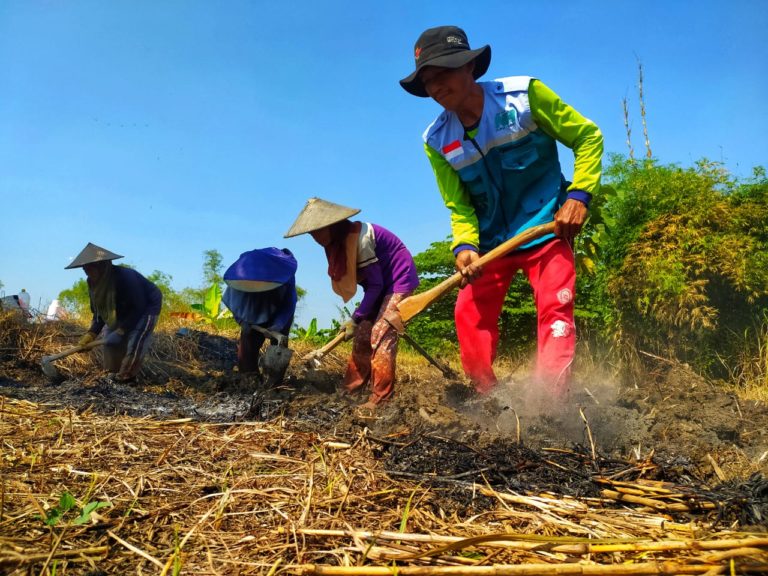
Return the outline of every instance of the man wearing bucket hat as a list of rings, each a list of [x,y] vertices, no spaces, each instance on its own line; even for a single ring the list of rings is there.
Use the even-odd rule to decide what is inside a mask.
[[[81,346],[89,344],[105,329],[103,354],[104,369],[118,381],[133,381],[139,372],[161,309],[162,295],[158,287],[136,271],[125,267],[113,265],[112,261],[123,257],[89,242],[80,253],[65,269],[83,268],[87,278],[91,310],[93,315],[89,331],[78,341]]]
[[[223,296],[223,302],[232,312],[241,329],[237,352],[238,366],[241,373],[258,372],[262,346],[267,336],[260,328],[270,332],[270,342],[285,348],[295,312],[297,301],[295,278],[297,262],[290,250],[270,247],[245,252],[225,271],[224,280],[228,287]],[[281,380],[287,366],[287,362],[280,366],[280,374],[275,375],[275,380]],[[280,357],[290,359],[287,353]]]
[[[354,392],[369,382],[371,390],[368,400],[360,407],[371,410],[391,396],[394,390],[398,332],[385,318],[397,315],[397,304],[413,292],[419,282],[414,261],[408,249],[396,235],[378,224],[348,220],[361,211],[311,197],[285,236],[291,237],[308,232],[325,250],[333,290],[347,302],[355,295],[358,283],[364,289],[363,298],[350,319],[342,327],[348,338],[354,338],[352,355],[348,363],[344,380],[345,391]]]
[[[485,82],[477,82],[490,66],[491,48],[487,45],[473,51],[463,30],[454,26],[441,26],[424,31],[415,44],[415,71],[399,82],[406,91],[420,97],[430,97],[445,109],[424,132],[425,149],[434,172],[443,201],[450,210],[456,268],[464,277],[454,311],[463,367],[479,393],[488,393],[497,382],[492,366],[499,337],[498,320],[509,284],[518,270],[525,272],[534,290],[538,319],[538,348],[536,376],[556,398],[566,396],[575,346],[574,305],[575,273],[573,243],[587,216],[590,197],[600,189],[602,136],[597,126],[568,105],[540,80],[525,76],[513,76]],[[533,226],[555,221],[555,233],[532,241],[509,255],[480,267],[475,264],[479,256]],[[557,151],[557,141],[572,149],[574,156],[574,176],[572,184],[562,177]]]

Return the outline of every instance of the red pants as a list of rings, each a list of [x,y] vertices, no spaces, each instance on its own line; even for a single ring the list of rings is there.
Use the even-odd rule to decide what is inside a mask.
[[[574,304],[575,276],[575,264],[573,252],[566,241],[556,238],[546,244],[508,255],[485,265],[481,277],[459,291],[455,309],[455,318],[463,368],[479,393],[487,393],[496,385],[497,379],[492,367],[496,354],[499,337],[498,321],[506,294],[512,279],[519,269],[526,274],[533,289],[538,321],[538,347],[536,377],[556,396],[563,396],[567,391],[575,347]]]
[[[361,321],[355,332],[352,354],[348,363],[344,381],[344,388],[351,393],[371,381],[371,391],[368,401],[377,404],[389,398],[394,390],[398,337],[398,333],[383,317],[386,312],[395,312],[397,304],[409,294],[396,293],[385,296],[380,308],[375,323],[368,320]]]

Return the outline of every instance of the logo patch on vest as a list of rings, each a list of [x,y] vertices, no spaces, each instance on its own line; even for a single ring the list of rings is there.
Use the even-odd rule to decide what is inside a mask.
[[[448,162],[464,153],[463,146],[459,140],[455,140],[442,148],[442,153]]]
[[[514,127],[517,124],[518,116],[517,110],[514,108],[509,108],[511,109],[496,114],[495,119],[495,127],[497,131],[498,131]]]

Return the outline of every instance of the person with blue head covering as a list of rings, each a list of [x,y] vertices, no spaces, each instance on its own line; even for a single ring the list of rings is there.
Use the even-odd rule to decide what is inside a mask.
[[[270,338],[271,343],[286,346],[290,329],[293,323],[297,299],[295,276],[297,261],[289,250],[270,247],[245,252],[225,271],[224,280],[227,285],[222,301],[231,311],[241,330],[237,353],[239,370],[243,373],[258,372],[260,351],[267,336],[257,328],[262,328],[279,336]]]

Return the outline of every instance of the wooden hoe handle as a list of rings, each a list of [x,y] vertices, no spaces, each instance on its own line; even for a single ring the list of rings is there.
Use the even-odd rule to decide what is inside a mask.
[[[83,346],[75,346],[67,349],[58,353],[48,356],[43,357],[42,360],[44,362],[51,362],[78,352],[89,350],[98,346],[104,343],[104,339],[98,339],[93,341]]]
[[[284,335],[276,332],[271,331],[258,325],[254,324],[248,324],[251,328],[256,330],[266,336],[274,339],[279,341]]]
[[[407,322],[435,301],[456,287],[460,285],[462,278],[461,272],[457,272],[436,286],[424,292],[407,297],[397,305],[403,323]],[[554,232],[555,223],[551,222],[530,228],[499,245],[479,258],[474,264],[481,266],[509,253],[520,246],[545,235]]]
[[[320,359],[333,349],[345,339],[345,331],[342,330],[329,342],[319,349],[309,353],[303,359],[305,360]]]

